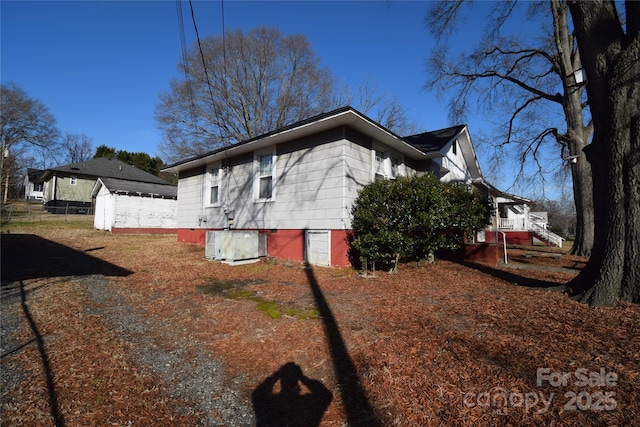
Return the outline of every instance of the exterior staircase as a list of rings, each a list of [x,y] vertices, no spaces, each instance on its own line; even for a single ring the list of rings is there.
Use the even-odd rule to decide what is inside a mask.
[[[534,222],[529,223],[528,231],[532,232],[538,239],[549,244],[556,246],[561,248],[565,239],[542,226]]]

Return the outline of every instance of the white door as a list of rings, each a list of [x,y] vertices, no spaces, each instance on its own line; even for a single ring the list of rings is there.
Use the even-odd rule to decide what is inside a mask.
[[[306,230],[306,260],[310,265],[329,266],[330,264],[330,231],[326,230]]]
[[[111,222],[112,218],[111,214],[113,201],[112,199],[113,197],[108,191],[104,193],[100,192],[96,198],[94,216],[94,226],[96,229],[111,231]]]

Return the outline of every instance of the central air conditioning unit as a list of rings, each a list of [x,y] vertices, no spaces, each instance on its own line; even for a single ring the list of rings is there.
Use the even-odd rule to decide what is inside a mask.
[[[227,230],[223,231],[210,231],[206,233],[206,241],[205,254],[206,258],[224,260],[230,262],[245,260],[256,259],[262,256],[266,256],[266,234],[260,234],[256,231],[248,231]]]

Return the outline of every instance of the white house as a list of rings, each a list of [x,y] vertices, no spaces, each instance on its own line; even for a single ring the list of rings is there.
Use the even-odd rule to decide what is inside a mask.
[[[177,203],[177,189],[175,185],[124,180],[115,178],[98,178],[91,194],[95,201],[94,228],[109,231],[113,233],[133,233],[170,234],[176,232]]]
[[[42,179],[42,176],[45,171],[43,170],[28,168],[23,183],[25,200],[30,201],[42,202],[44,198],[44,194],[43,189],[44,183]]]
[[[343,107],[255,138],[170,165],[163,171],[178,174],[178,200],[177,233],[179,241],[205,245],[207,231],[218,230],[253,231],[266,237],[266,253],[272,256],[322,265],[349,266],[347,235],[351,227],[350,210],[360,188],[378,178],[392,178],[431,172],[444,181],[454,181],[470,185],[482,178],[468,130],[464,125],[402,138],[350,107]]]
[[[547,212],[530,212],[531,200],[501,191],[483,180],[476,183],[476,186],[486,188],[486,192],[491,199],[494,209],[491,216],[491,223],[487,228],[490,233],[485,233],[487,242],[504,241],[508,244],[525,245],[532,245],[535,239],[553,246],[562,247],[564,239],[548,229],[548,217]]]

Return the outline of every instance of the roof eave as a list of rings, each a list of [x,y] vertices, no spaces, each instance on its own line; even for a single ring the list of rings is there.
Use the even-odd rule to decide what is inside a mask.
[[[171,165],[163,169],[161,172],[178,173],[182,170],[187,170],[206,165],[212,162],[245,153],[254,151],[288,141],[310,135],[340,126],[349,126],[381,142],[394,145],[397,150],[408,157],[420,159],[427,158],[425,153],[413,146],[405,142],[397,135],[372,121],[352,108],[336,110],[332,115],[320,116],[315,120],[301,122],[297,125],[244,142]]]

